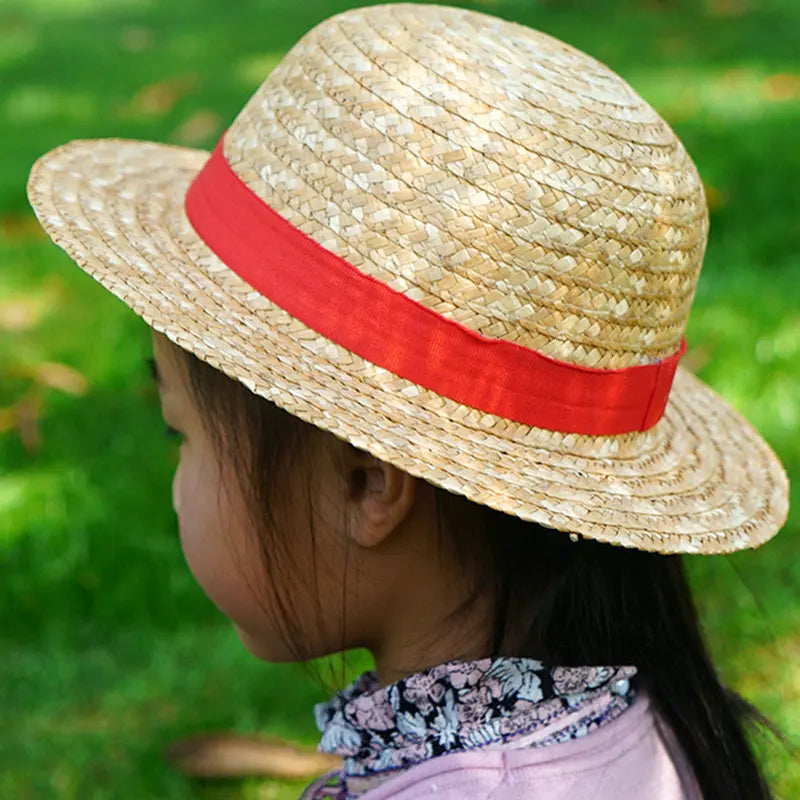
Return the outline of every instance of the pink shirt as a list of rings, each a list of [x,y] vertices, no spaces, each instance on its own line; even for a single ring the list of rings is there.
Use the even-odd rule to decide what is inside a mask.
[[[362,795],[360,800],[420,800],[433,797],[444,800],[702,800],[688,763],[672,734],[658,723],[646,694],[641,693],[627,711],[614,721],[584,737],[542,748],[515,749],[510,744],[498,749],[477,750],[440,756],[415,766]]]

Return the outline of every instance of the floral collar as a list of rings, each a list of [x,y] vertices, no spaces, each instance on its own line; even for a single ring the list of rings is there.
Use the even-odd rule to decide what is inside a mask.
[[[511,747],[540,747],[583,736],[619,716],[634,700],[630,680],[636,673],[635,667],[549,667],[534,659],[511,658],[485,659],[467,662],[454,661],[435,666],[382,688],[374,672],[366,672],[327,702],[315,706],[316,723],[322,734],[319,750],[344,757],[344,769],[319,780],[308,789],[303,798],[332,797],[349,800],[403,770],[437,755],[480,748]]]

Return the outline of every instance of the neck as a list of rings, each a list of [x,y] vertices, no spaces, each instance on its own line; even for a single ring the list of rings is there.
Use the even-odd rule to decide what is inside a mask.
[[[479,584],[478,577],[486,559],[481,557],[482,538],[476,533],[474,537],[465,534],[474,520],[448,521],[448,527],[441,530],[434,487],[419,482],[413,511],[383,544],[360,553],[364,559],[357,572],[366,577],[359,599],[360,608],[368,607],[358,644],[372,651],[379,680],[384,686],[434,665],[456,660],[473,660],[487,655],[494,608],[494,594]],[[460,548],[449,525],[456,525],[462,540]]]
[[[381,684],[385,686],[432,666],[455,660],[469,661],[487,656],[486,640],[490,617],[490,606],[484,597],[477,597],[466,605],[463,600],[445,607],[422,603],[415,614],[412,606],[384,636],[369,647],[375,662],[375,670]],[[419,613],[424,608],[427,613]]]

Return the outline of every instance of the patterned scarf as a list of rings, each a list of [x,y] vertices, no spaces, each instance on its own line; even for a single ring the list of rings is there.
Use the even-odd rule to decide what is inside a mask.
[[[316,722],[322,734],[318,750],[344,757],[343,769],[319,778],[302,794],[302,800],[353,800],[400,772],[438,755],[482,748],[515,747],[541,747],[587,735],[591,731],[615,719],[629,707],[634,697],[629,680],[637,673],[635,667],[549,667],[534,659],[512,658],[484,659],[466,662],[456,661],[432,667],[382,688],[374,672],[366,672],[330,700],[315,707]]]

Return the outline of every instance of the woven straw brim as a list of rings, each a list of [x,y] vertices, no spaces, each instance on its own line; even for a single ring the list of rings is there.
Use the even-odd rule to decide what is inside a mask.
[[[208,157],[207,152],[140,142],[103,140],[71,142],[39,159],[29,181],[29,198],[45,230],[82,268],[173,342],[291,413],[416,476],[482,504],[554,528],[629,547],[662,552],[717,553],[757,546],[776,533],[787,517],[789,484],[781,464],[757,431],[701,381],[683,369],[678,370],[666,413],[658,424],[648,432],[602,437],[557,433],[509,421],[451,401],[372,364],[323,337],[256,292],[226,266],[202,242],[189,224],[182,205],[186,189]]]

